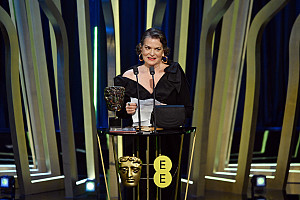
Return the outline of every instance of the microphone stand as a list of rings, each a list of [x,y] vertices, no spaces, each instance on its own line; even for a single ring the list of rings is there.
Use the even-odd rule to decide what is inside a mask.
[[[138,106],[138,123],[139,129],[138,133],[142,133],[141,128],[141,119],[140,108],[140,104],[139,89],[138,74],[139,73],[138,70],[137,66],[134,66],[133,69],[133,71],[136,77],[136,82],[137,82],[136,86],[137,90]]]
[[[156,117],[155,106],[155,98],[156,100],[155,95],[155,86],[154,77],[155,71],[153,66],[151,66],[150,69],[150,74],[152,75],[153,87],[153,110],[154,126],[154,133],[157,133]]]

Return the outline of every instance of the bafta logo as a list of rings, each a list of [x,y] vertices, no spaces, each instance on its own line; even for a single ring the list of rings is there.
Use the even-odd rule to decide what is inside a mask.
[[[142,162],[140,159],[140,158],[128,156],[124,156],[126,157],[120,157],[118,162],[119,166],[119,173],[121,178],[122,184],[126,187],[133,187],[138,185],[140,178],[141,174]]]
[[[121,86],[109,86],[104,89],[104,97],[106,102],[107,108],[108,110],[116,112],[121,110],[122,107],[124,102],[125,88]],[[116,113],[115,116],[116,118]]]
[[[106,102],[107,108],[109,111],[113,111],[114,113],[114,117],[109,117],[109,127],[112,128],[121,128],[122,124],[121,119],[117,117],[116,112],[121,110],[124,102],[125,90],[125,88],[121,86],[109,86],[104,89],[104,97]]]

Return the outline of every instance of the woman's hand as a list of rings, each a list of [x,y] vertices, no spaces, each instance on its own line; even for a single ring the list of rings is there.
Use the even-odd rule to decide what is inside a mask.
[[[127,104],[126,102],[126,109],[127,113],[132,115],[136,112],[137,104],[136,103],[132,103],[128,102]]]

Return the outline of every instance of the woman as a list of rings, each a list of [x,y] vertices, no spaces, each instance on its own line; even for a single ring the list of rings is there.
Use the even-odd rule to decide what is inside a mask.
[[[114,81],[116,85],[125,87],[125,103],[122,110],[116,114],[120,117],[126,119],[130,119],[134,118],[133,123],[137,126],[137,105],[136,100],[138,97],[136,82],[136,76],[133,70],[134,67],[138,67],[139,93],[141,107],[142,125],[150,125],[150,112],[143,113],[143,110],[147,110],[147,101],[150,101],[153,109],[153,81],[150,72],[150,67],[153,66],[155,71],[154,77],[155,95],[158,104],[177,105],[184,105],[186,112],[186,117],[188,118],[192,116],[193,107],[190,99],[189,86],[184,73],[179,64],[175,62],[169,62],[167,56],[169,54],[170,50],[167,44],[167,40],[163,32],[154,28],[149,28],[143,35],[139,44],[137,45],[136,50],[140,61],[144,61],[143,64],[134,66],[122,75],[116,77]],[[180,135],[171,135],[169,136],[160,136],[161,148],[162,155],[165,155],[171,158],[173,165],[171,172],[173,180],[169,187],[162,189],[162,199],[174,199],[175,187],[176,181],[176,173],[180,173],[176,169],[177,165],[178,153],[180,141]],[[132,144],[128,141],[124,141],[124,152],[129,149]],[[146,146],[142,144],[144,142],[140,140],[140,152],[144,152],[142,148]],[[150,141],[150,145],[155,149],[156,141]],[[149,199],[154,199],[157,192],[151,192],[152,197]],[[141,156],[140,156],[144,164],[146,160]],[[141,179],[140,183],[141,189],[143,184]],[[154,153],[151,159],[155,159]],[[150,188],[155,188],[155,186],[151,186]],[[181,195],[177,195],[179,199]],[[149,150],[153,152],[154,150]]]
[[[186,114],[188,118],[192,116],[193,107],[190,100],[189,87],[183,71],[179,64],[175,62],[169,64],[167,56],[171,50],[167,46],[167,40],[163,32],[154,28],[149,28],[143,35],[139,44],[137,45],[136,50],[139,57],[140,61],[144,61],[144,64],[137,66],[139,72],[138,77],[139,81],[140,99],[144,100],[153,98],[153,90],[152,77],[149,71],[150,67],[153,66],[155,71],[154,77],[156,94],[155,96],[158,101],[164,104],[173,105],[184,105],[186,110]],[[129,118],[136,113],[137,105],[136,103],[126,103],[131,101],[131,98],[137,98],[136,81],[136,77],[133,71],[133,67],[128,70],[121,76],[115,77],[115,85],[125,86],[125,109],[118,113],[119,116],[123,118]]]

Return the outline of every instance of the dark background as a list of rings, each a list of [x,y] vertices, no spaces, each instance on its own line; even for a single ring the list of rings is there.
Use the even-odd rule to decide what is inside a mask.
[[[289,40],[291,29],[296,18],[300,12],[300,1],[292,0],[266,25],[263,35],[261,49],[261,79],[259,109],[257,124],[257,130],[254,151],[257,152],[261,150],[261,145],[265,131],[269,131],[265,152],[253,155],[253,162],[275,162],[281,133],[287,88],[289,64]],[[68,34],[69,44],[70,82],[73,123],[77,148],[83,148],[84,134],[82,103],[80,68],[77,19],[76,0],[61,1],[63,18],[64,18]],[[121,72],[126,71],[129,67],[138,63],[138,57],[134,51],[146,26],[146,0],[121,0],[120,5]],[[107,127],[107,112],[105,102],[103,98],[103,90],[107,85],[107,76],[106,31],[113,31],[106,28],[102,8],[102,0],[90,0],[91,37],[93,45],[94,27],[98,26],[98,93],[97,128]],[[190,4],[188,46],[186,69],[186,74],[191,90],[191,100],[194,96],[199,49],[203,8],[203,1],[191,0]],[[10,130],[9,126],[5,84],[5,62],[3,37],[0,31],[0,148],[1,152],[12,152],[10,139]],[[55,123],[57,132],[59,132],[53,72],[48,20],[42,12],[43,31],[48,65],[49,80],[51,89]],[[171,52],[169,59],[173,59],[175,28],[176,10],[177,0],[167,0],[166,11],[161,29],[165,32]],[[236,161],[243,117],[246,67],[244,66],[243,76],[237,112],[231,159],[232,164]],[[220,32],[222,25],[222,20],[217,27],[214,47],[213,72],[214,76],[219,47]],[[252,19],[263,6],[270,1],[264,0],[254,0]],[[300,158],[296,150],[299,134],[297,134],[292,161],[299,162]],[[0,4],[9,14],[8,0],[1,0]],[[297,129],[299,132],[300,124],[298,119]],[[79,160],[85,158],[79,155]]]

